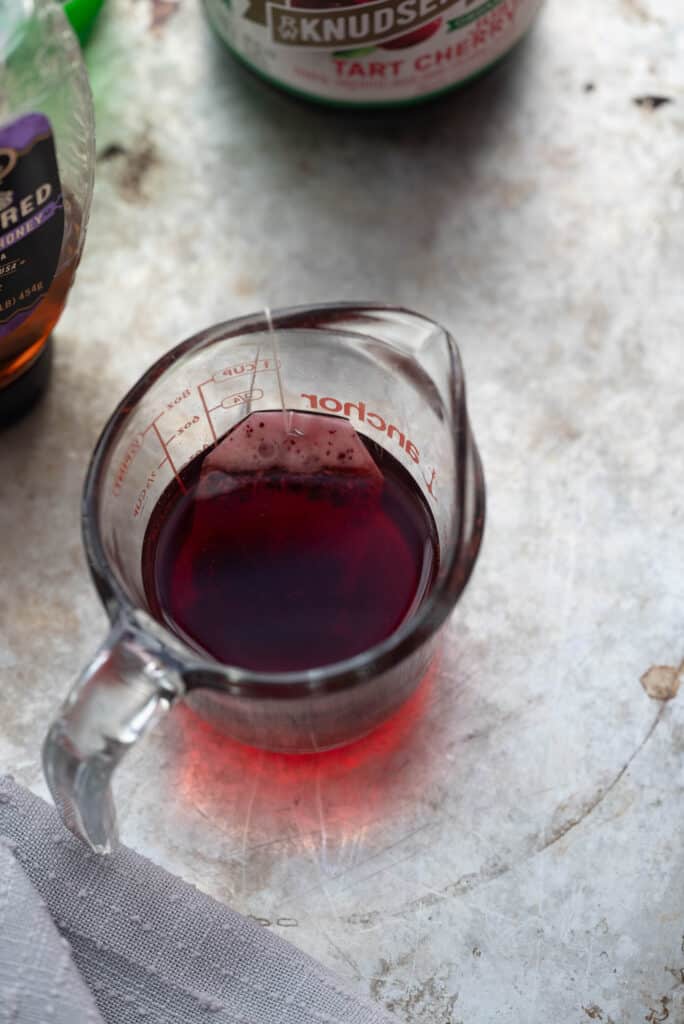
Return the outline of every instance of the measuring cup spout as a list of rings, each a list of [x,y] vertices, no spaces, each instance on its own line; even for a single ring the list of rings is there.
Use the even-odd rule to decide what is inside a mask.
[[[108,637],[89,666],[77,680],[47,734],[42,751],[44,772],[55,803],[69,829],[99,853],[110,853],[117,841],[116,815],[111,790],[111,775],[130,747],[151,728],[185,690],[180,676],[150,650],[149,638],[144,644],[136,627],[120,619],[114,624]]]

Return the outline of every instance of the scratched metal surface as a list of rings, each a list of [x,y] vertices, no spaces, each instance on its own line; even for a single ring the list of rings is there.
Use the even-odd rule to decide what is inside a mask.
[[[680,0],[551,0],[520,59],[464,95],[412,114],[371,119],[320,112],[276,96],[236,69],[211,37],[192,1],[111,0],[89,54],[98,107],[98,180],[85,259],[59,330],[54,386],[40,410],[1,437],[0,765],[43,793],[37,751],[49,713],[101,636],[105,622],[86,573],[79,537],[79,493],[88,454],[114,399],[170,344],[213,321],[261,307],[310,300],[368,297],[415,306],[446,322],[460,340],[489,488],[489,529],[477,573],[450,626],[442,664],[407,710],[372,739],[337,755],[291,760],[232,747],[180,709],[122,769],[118,785],[124,839],[217,897],[277,930],[385,1004],[406,1024],[684,1021],[684,901],[681,836],[684,718],[681,700],[662,705],[647,698],[638,680],[651,665],[677,666],[682,656],[684,375],[684,23]],[[656,109],[633,102],[646,94],[674,99]]]

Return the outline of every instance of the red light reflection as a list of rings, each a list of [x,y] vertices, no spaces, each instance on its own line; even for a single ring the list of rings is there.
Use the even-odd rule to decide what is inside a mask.
[[[172,714],[177,751],[173,763],[174,789],[185,803],[225,831],[241,837],[246,826],[253,841],[296,829],[300,848],[308,836],[319,836],[324,822],[327,833],[334,832],[338,839],[370,829],[405,809],[424,790],[429,766],[429,729],[425,713],[430,704],[439,667],[435,662],[412,697],[387,721],[368,736],[348,746],[328,752],[302,755],[281,754],[253,749],[233,741],[183,704]]]

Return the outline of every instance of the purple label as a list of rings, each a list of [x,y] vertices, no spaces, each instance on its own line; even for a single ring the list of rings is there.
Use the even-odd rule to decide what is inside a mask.
[[[57,270],[64,231],[63,199],[50,121],[41,113],[31,113],[0,127],[0,358],[2,358],[2,338],[8,336],[30,317],[46,296]]]
[[[53,201],[47,204],[43,209],[38,211],[4,235],[0,235],[0,252],[7,249],[18,241],[27,236],[47,222],[52,215],[59,209],[61,209],[61,205]]]
[[[31,147],[36,139],[43,135],[51,134],[51,127],[48,118],[40,113],[32,113],[23,116],[10,123],[0,127],[0,146],[10,148],[20,152]]]

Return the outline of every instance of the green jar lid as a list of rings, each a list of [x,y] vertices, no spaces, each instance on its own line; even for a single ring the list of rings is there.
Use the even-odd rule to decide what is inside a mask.
[[[96,17],[105,0],[65,0],[65,11],[82,45],[86,42],[89,36]]]

